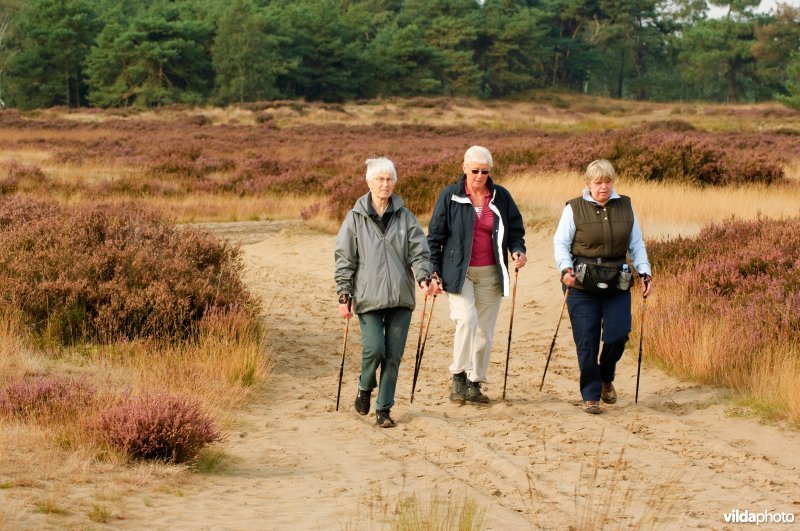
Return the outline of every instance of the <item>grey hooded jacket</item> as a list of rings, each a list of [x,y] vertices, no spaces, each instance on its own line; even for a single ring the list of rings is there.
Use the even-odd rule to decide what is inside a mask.
[[[369,216],[370,193],[368,193],[358,199],[347,215],[337,236],[335,250],[335,279],[337,294],[347,293],[353,296],[355,305],[354,310],[357,314],[386,308],[405,307],[413,310],[415,306],[415,279],[412,268],[416,271],[416,284],[431,275],[430,253],[424,232],[413,214],[406,208],[400,196],[393,194],[391,198],[394,213],[384,234]]]

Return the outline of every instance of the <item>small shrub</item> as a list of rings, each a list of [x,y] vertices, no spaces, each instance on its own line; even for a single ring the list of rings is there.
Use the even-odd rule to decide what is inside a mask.
[[[48,514],[61,515],[61,516],[69,514],[69,512],[58,504],[58,502],[51,498],[48,498],[37,501],[35,504],[35,509],[37,513]]]
[[[125,452],[129,457],[143,459],[179,463],[193,461],[203,447],[209,444],[223,441],[224,437],[217,429],[213,420],[209,414],[203,411],[199,403],[186,397],[161,394],[148,394],[130,399],[112,410],[102,413],[98,422],[97,429],[100,438],[112,446]]]
[[[308,220],[313,218],[317,216],[321,210],[321,203],[314,203],[314,204],[301,208],[300,215],[303,220]]]
[[[470,497],[457,498],[453,495],[444,496],[434,495],[428,500],[421,499],[415,494],[398,500],[391,528],[395,530],[435,530],[456,529],[462,531],[480,530],[485,528],[486,510],[480,504]]]
[[[30,191],[44,189],[48,187],[50,180],[47,176],[38,166],[21,164],[15,161],[10,161],[2,165],[5,175],[0,178],[0,195],[5,195],[14,193],[18,191]]]
[[[91,521],[98,523],[109,523],[113,516],[110,510],[105,506],[94,504],[92,508],[88,513],[88,516]]]
[[[70,416],[86,408],[92,404],[96,392],[94,386],[84,380],[57,375],[40,376],[13,381],[0,390],[0,414],[25,418],[37,416],[51,416],[55,415]]]
[[[274,115],[270,113],[266,112],[262,112],[257,115],[256,115],[255,119],[256,123],[261,124],[265,124],[273,121],[274,119]]]
[[[0,304],[20,313],[23,321],[32,331],[47,340],[65,344],[86,340],[105,342],[146,337],[178,340],[190,337],[208,309],[240,309],[254,316],[258,307],[241,280],[243,265],[238,248],[202,230],[187,227],[178,228],[150,210],[137,206],[92,204],[74,207],[16,198],[0,203]]]

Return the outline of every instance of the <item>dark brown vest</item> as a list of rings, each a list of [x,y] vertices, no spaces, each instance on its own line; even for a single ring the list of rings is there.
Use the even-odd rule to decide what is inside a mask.
[[[571,249],[572,257],[601,258],[607,260],[624,259],[627,254],[630,237],[633,225],[633,211],[631,205],[630,198],[626,196],[621,196],[617,199],[611,199],[603,207],[585,200],[581,197],[575,198],[568,202],[572,209],[576,230]]]

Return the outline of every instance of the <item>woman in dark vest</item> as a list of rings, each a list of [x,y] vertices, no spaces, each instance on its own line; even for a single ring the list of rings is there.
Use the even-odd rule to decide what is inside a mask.
[[[585,412],[593,414],[601,413],[600,400],[611,405],[618,400],[613,384],[616,364],[622,355],[631,330],[631,300],[629,288],[632,274],[629,270],[628,257],[641,278],[644,298],[652,291],[651,270],[641,232],[629,197],[620,195],[614,190],[615,170],[609,161],[600,159],[589,164],[585,173],[586,185],[581,196],[567,202],[554,237],[554,256],[561,274],[562,290],[570,289],[567,302],[580,369],[580,386]],[[600,350],[601,333],[603,344]]]

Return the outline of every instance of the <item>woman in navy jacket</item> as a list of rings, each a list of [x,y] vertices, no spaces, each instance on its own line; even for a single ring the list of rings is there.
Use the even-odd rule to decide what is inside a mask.
[[[451,315],[456,327],[454,339],[453,361],[448,370],[454,375],[450,400],[459,403],[486,403],[490,400],[481,391],[480,384],[488,382],[487,374],[494,330],[501,298],[510,294],[508,255],[512,255],[514,268],[522,268],[526,263],[523,219],[508,190],[493,183],[490,174],[493,162],[489,149],[479,146],[472,146],[465,152],[463,167],[464,173],[458,181],[444,188],[437,200],[429,226],[428,241],[431,252],[432,269],[442,278],[442,289],[447,292]]]

